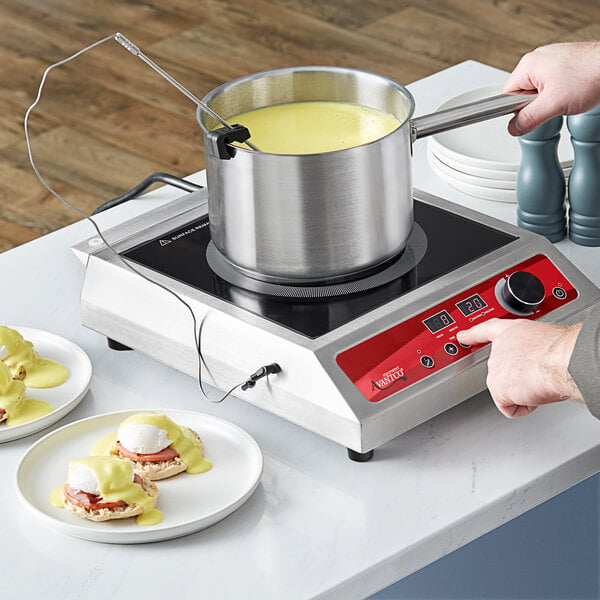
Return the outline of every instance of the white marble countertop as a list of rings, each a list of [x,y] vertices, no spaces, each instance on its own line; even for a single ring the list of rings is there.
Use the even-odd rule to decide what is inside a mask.
[[[118,353],[108,350],[104,338],[80,325],[78,300],[84,269],[69,248],[94,234],[88,223],[78,223],[0,255],[1,280],[18,284],[3,287],[0,305],[1,322],[52,331],[77,343],[89,354],[95,368],[90,391],[81,404],[55,427],[103,412],[161,406],[205,412],[228,420],[247,430],[261,446],[265,461],[261,483],[251,499],[228,518],[204,531],[171,541],[131,546],[111,545],[82,541],[59,533],[34,517],[19,504],[13,486],[15,468],[26,449],[48,431],[0,445],[1,466],[0,504],[4,514],[0,552],[2,598],[43,597],[47,600],[159,597],[230,599],[362,599],[546,500],[600,470],[600,423],[578,404],[563,403],[538,410],[526,419],[508,420],[498,414],[485,392],[379,448],[373,461],[362,464],[349,461],[343,448],[234,398],[214,406],[201,398],[195,380],[134,352]],[[409,86],[417,100],[417,113],[422,115],[461,91],[504,80],[503,72],[469,61]],[[427,165],[424,141],[417,142],[413,164],[415,186],[514,223],[515,206],[469,199],[436,178]],[[106,228],[177,195],[162,188],[143,199],[101,214],[97,221]],[[558,247],[597,284],[600,280],[600,249],[581,249],[565,240]]]

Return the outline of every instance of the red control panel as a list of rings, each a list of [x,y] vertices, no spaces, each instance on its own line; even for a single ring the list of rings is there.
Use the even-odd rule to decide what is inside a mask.
[[[574,287],[546,256],[537,255],[466,290],[338,354],[335,361],[369,402],[378,402],[463,358],[481,347],[464,347],[456,340],[456,332],[492,318],[523,318],[536,319],[575,299],[578,294]]]

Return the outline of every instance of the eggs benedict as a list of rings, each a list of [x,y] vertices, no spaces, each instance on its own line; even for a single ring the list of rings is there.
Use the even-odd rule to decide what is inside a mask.
[[[0,423],[8,421],[9,418],[17,413],[24,403],[26,388],[22,381],[16,381],[12,379],[12,375],[10,370],[4,363],[0,362]]]
[[[5,326],[0,326],[0,360],[10,369],[13,379],[23,381],[28,388],[51,388],[62,384],[69,378],[69,371],[64,365],[52,360],[42,358],[34,348],[32,343],[24,339],[18,331]]]
[[[26,386],[22,381],[13,379],[10,369],[0,360],[0,423],[4,426],[13,426],[20,425],[38,418],[53,411],[53,406],[47,402],[31,398],[26,398]]]
[[[53,506],[66,509],[85,519],[98,522],[103,521],[136,517],[136,523],[143,525],[155,525],[162,521],[162,513],[154,507],[158,497],[158,490],[155,484],[142,475],[136,474],[130,461],[110,456],[95,456],[70,461],[68,467],[68,479],[64,486],[54,489],[50,496],[50,501]]]
[[[212,468],[212,463],[203,456],[203,442],[197,433],[186,427],[177,425],[165,415],[147,412],[131,415],[121,423],[117,432],[108,435],[98,441],[92,450],[92,455],[110,455],[128,459],[133,463],[135,472],[154,481],[168,478],[183,472],[194,474],[204,473]]]

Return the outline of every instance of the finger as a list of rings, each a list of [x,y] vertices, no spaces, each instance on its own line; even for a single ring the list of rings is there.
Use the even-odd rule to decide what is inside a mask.
[[[508,418],[517,418],[525,416],[533,412],[537,407],[535,406],[526,406],[511,404],[496,404],[501,413],[505,415]]]
[[[528,73],[524,70],[519,70],[517,69],[508,77],[503,86],[503,93],[513,93],[537,91],[537,87],[530,78]]]
[[[492,341],[514,323],[515,319],[502,319],[494,318],[468,329],[457,332],[456,336],[458,341],[463,344],[472,345],[487,343]]]
[[[507,391],[507,387],[496,379],[491,378],[489,374],[486,380],[486,385],[497,408],[504,416],[511,419],[527,415],[535,410],[536,406],[521,405],[517,404],[513,401],[512,397]]]
[[[508,130],[513,135],[523,135],[532,131],[548,120],[562,113],[554,100],[547,94],[541,93],[537,98],[518,111],[509,123]]]
[[[522,135],[526,133],[526,132],[521,129],[519,124],[517,121],[516,116],[509,121],[508,126],[508,130],[509,134],[515,137],[521,136]]]

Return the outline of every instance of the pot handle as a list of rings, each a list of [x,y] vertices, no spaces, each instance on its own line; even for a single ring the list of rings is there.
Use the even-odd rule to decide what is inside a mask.
[[[501,94],[495,96],[439,111],[415,118],[411,122],[411,138],[413,142],[420,138],[497,117],[517,111],[536,98],[538,94]]]

